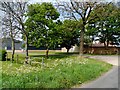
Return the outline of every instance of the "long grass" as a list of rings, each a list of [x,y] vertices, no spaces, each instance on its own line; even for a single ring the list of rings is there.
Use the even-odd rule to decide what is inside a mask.
[[[93,59],[85,58],[80,58],[82,57],[72,55],[72,56],[65,55],[63,56],[51,56],[47,59],[44,59],[44,63],[42,63],[41,58],[43,57],[32,57],[32,63],[31,65],[27,65],[19,63],[11,63],[10,61],[6,61],[2,62],[2,87],[5,88],[69,88],[74,86],[75,85],[81,84],[87,81],[92,80],[96,78],[108,70],[113,66],[104,62],[98,61]],[[22,60],[24,56],[22,55],[20,55],[20,60]]]

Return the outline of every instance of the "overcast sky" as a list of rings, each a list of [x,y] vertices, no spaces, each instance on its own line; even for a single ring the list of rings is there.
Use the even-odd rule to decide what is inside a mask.
[[[39,3],[39,2],[52,2],[53,3],[57,1],[69,1],[69,0],[0,0],[0,1],[11,2],[13,1],[13,2],[19,2],[22,1],[22,2],[29,1],[30,4],[32,4],[32,3],[37,3],[38,2]],[[102,0],[103,1],[111,2],[112,1],[112,2],[118,2],[119,0]],[[3,14],[0,9],[0,21],[2,16],[3,17]],[[86,1],[86,0],[76,0],[76,1]],[[0,28],[0,31],[1,31],[1,28]],[[96,0],[94,0],[95,2]],[[100,0],[97,0],[100,1]],[[90,0],[90,1],[92,1]],[[88,1],[88,0],[87,0]],[[1,34],[1,33],[0,34]],[[1,36],[1,35],[0,36]]]

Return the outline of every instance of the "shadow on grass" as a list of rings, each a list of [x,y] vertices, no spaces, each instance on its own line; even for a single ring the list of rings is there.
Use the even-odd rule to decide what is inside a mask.
[[[54,61],[56,59],[63,59],[68,57],[72,55],[78,55],[78,53],[68,52],[70,53],[62,52],[57,52],[53,54],[49,54],[48,58],[50,61]],[[38,62],[42,62],[42,57],[44,60],[44,62],[48,62],[48,60],[47,60],[45,55],[41,54],[37,54],[35,55],[28,55],[30,56],[30,60],[37,61]],[[18,54],[18,59],[17,61],[17,56],[15,56],[15,59],[12,63],[24,64],[25,59],[25,55],[21,55],[21,54],[22,53]],[[11,62],[10,56],[8,59],[10,59],[6,61],[10,61]]]
[[[63,52],[65,53],[58,52],[54,54],[51,54],[47,57],[50,59],[59,59],[68,57],[72,55],[78,55],[80,53],[75,52],[74,54],[73,52],[71,53],[72,52],[68,53]],[[30,55],[30,57],[42,57],[46,58],[46,56],[44,55]]]

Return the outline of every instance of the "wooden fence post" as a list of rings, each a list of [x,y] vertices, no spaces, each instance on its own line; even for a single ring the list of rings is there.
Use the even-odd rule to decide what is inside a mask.
[[[18,63],[19,57],[17,53],[17,56],[16,63]]]
[[[44,58],[42,56],[42,68],[44,65]]]

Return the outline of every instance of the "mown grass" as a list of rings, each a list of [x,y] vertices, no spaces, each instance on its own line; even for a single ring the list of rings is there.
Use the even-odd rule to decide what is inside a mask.
[[[86,58],[82,58],[76,55],[61,55],[49,56],[49,58],[48,59],[44,59],[44,63],[42,63],[41,59],[43,58],[37,55],[36,58],[34,53],[33,57],[31,53],[31,55],[33,60],[31,65],[27,65],[20,63],[15,63],[17,62],[11,63],[11,61],[6,61],[2,62],[2,87],[5,88],[69,88],[74,86],[75,85],[81,84],[87,81],[92,80],[96,78],[108,70],[113,66],[104,62],[99,61],[92,59]],[[20,54],[19,57],[19,61],[23,61],[23,57],[25,56]]]

